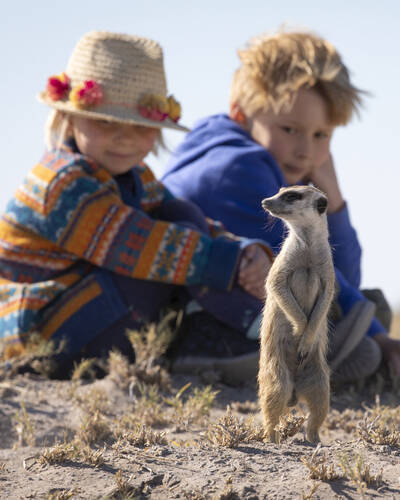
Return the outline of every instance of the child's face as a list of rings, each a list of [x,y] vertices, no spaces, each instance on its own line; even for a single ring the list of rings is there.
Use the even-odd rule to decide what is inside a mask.
[[[111,175],[118,175],[126,172],[136,165],[140,163],[153,148],[160,129],[139,126],[108,121],[89,119],[77,116],[71,116],[70,121],[74,138],[81,153],[91,157],[108,170]]]
[[[324,99],[314,90],[302,89],[298,92],[294,105],[290,111],[276,114],[271,111],[266,112],[262,111],[247,119],[248,129],[253,139],[269,150],[276,160],[284,175],[288,184],[292,185],[307,180],[313,170],[319,168],[328,160],[330,153],[330,143],[334,127],[329,121],[327,105]]]

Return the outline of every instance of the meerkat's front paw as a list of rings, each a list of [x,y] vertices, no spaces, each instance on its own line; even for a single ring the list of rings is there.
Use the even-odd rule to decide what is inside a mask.
[[[309,357],[312,349],[312,343],[307,342],[305,338],[303,337],[300,341],[297,349],[298,361],[299,364],[304,364]]]

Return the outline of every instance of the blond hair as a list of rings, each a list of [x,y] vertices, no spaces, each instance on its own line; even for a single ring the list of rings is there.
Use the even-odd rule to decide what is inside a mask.
[[[355,111],[357,115],[362,102],[361,95],[365,93],[351,84],[349,72],[336,49],[331,43],[309,32],[280,32],[273,34],[267,34],[251,40],[246,49],[237,51],[242,65],[235,73],[231,87],[230,100],[231,105],[238,104],[246,114],[252,116],[259,111],[267,111],[271,109],[276,113],[290,110],[299,89],[308,88],[316,90],[324,99],[328,106],[329,117],[333,126],[348,124]]]
[[[59,150],[64,142],[73,138],[72,129],[70,125],[69,116],[66,112],[54,109],[49,114],[45,124],[45,145],[48,150],[53,150],[51,149]],[[166,149],[161,129],[155,143],[152,151],[156,156],[160,147]]]

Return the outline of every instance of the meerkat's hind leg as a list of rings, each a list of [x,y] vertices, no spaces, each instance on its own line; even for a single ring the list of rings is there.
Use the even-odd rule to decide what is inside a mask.
[[[285,376],[279,380],[269,381],[264,384],[260,383],[260,404],[263,416],[264,426],[266,436],[271,442],[278,443],[279,441],[279,436],[275,428],[279,423],[280,417],[284,415],[288,408],[288,404],[293,395],[294,385],[290,378],[288,373],[285,373]]]
[[[312,443],[317,443],[320,441],[319,434],[319,430],[326,417],[329,410],[330,396],[329,375],[327,370],[324,370],[320,367],[314,367],[311,378],[308,380],[302,382],[300,387],[297,388],[298,392],[306,403],[309,411],[309,415],[306,427],[306,436],[308,441]]]

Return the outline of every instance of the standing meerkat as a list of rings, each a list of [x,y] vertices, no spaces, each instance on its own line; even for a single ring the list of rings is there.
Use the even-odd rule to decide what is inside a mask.
[[[276,443],[278,436],[275,430],[281,416],[300,399],[306,402],[310,413],[307,424],[306,434],[308,441],[319,442],[319,429],[328,412],[330,395],[329,380],[329,370],[326,359],[327,341],[327,314],[334,294],[334,272],[326,218],[327,198],[322,192],[312,186],[296,186],[282,189],[274,196],[263,200],[262,205],[270,214],[283,220],[289,231],[281,250],[270,269],[266,282],[266,298],[261,329],[261,344],[258,380],[260,401],[267,438]]]

